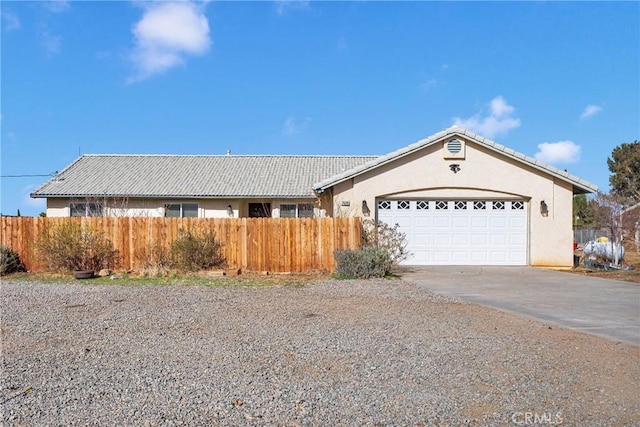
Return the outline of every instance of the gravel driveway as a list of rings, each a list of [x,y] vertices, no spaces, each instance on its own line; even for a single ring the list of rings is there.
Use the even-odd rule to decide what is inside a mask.
[[[442,297],[400,280],[330,281],[302,286],[236,287],[56,284],[10,281],[1,283],[2,343],[1,409],[4,425],[458,425],[525,425],[526,420],[568,425],[637,425],[640,418],[640,348],[556,327],[495,310]]]

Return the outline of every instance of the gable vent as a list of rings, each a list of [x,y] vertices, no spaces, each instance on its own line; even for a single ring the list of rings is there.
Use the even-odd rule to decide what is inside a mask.
[[[461,151],[462,147],[462,142],[459,140],[455,139],[450,141],[447,144],[447,149],[450,153],[454,154],[458,154]]]
[[[444,143],[443,149],[444,159],[465,159],[465,142],[460,139],[453,139]]]

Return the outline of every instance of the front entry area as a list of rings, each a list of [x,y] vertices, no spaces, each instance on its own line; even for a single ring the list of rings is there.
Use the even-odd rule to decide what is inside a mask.
[[[407,248],[411,255],[402,264],[413,265],[527,265],[528,231],[528,203],[523,200],[434,200],[412,199],[377,199],[377,219],[392,226],[398,223],[400,231],[406,234],[408,244]]]

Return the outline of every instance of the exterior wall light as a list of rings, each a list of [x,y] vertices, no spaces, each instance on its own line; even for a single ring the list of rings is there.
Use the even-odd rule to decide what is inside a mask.
[[[370,214],[370,208],[369,208],[366,200],[363,200],[362,203],[362,211],[365,216],[369,216]]]
[[[233,209],[231,205],[229,204],[227,207],[227,213],[229,217],[233,217],[234,215]]]
[[[543,217],[547,217],[549,212],[548,207],[548,206],[544,200],[543,199],[540,203],[540,212]]]

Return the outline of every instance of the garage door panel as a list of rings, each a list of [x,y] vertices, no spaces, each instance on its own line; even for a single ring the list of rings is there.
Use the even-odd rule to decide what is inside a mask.
[[[450,259],[450,255],[448,251],[441,251],[435,250],[433,253],[433,262],[437,265],[438,263],[443,264],[449,263]]]
[[[454,264],[463,265],[470,264],[471,259],[470,255],[472,255],[467,251],[452,251],[451,257],[454,263]]]
[[[471,218],[466,217],[462,216],[461,217],[455,216],[456,217],[452,217],[451,222],[454,229],[458,228],[460,229],[464,229],[468,230],[470,227]]]
[[[436,228],[441,228],[450,229],[451,225],[451,218],[447,216],[439,216],[433,218],[433,227]]]
[[[486,247],[489,243],[489,236],[485,234],[473,234],[472,237],[471,244],[475,247]]]
[[[428,228],[432,227],[433,222],[431,217],[423,216],[415,216],[414,219],[414,226],[417,228]]]
[[[431,244],[432,244],[432,237],[430,234],[426,233],[413,233],[414,240],[413,240],[417,247],[418,246],[427,246]]]
[[[378,219],[391,225],[399,224],[399,231],[405,233],[408,244],[407,248],[411,255],[405,264],[431,265],[527,265],[528,229],[528,205],[523,202],[519,204],[500,201],[442,201],[406,200],[401,204],[396,201],[382,201],[378,203]],[[515,210],[514,206],[523,207]]]
[[[457,233],[458,234],[452,234],[451,243],[455,246],[469,246],[470,244],[470,235]]]
[[[399,227],[407,228],[411,227],[412,222],[412,218],[411,216],[407,214],[408,215],[396,215],[395,218],[395,223],[399,225]]]
[[[490,240],[490,244],[493,246],[502,246],[506,245],[507,241],[507,236],[504,234],[493,234],[489,236]]]
[[[504,216],[494,216],[490,218],[490,226],[492,229],[496,229],[503,228],[507,226],[507,218]]]
[[[474,216],[471,220],[471,226],[475,229],[485,229],[489,227],[489,222],[488,218],[484,217],[482,217]]]
[[[486,251],[473,251],[471,254],[471,264],[479,265],[488,264],[489,259],[488,254]]]
[[[450,244],[451,239],[451,235],[449,234],[438,233],[433,235],[433,241],[434,245],[447,246],[451,245]]]
[[[525,228],[527,220],[526,217],[522,216],[520,217],[510,217],[509,220],[509,226],[513,228]]]

